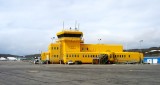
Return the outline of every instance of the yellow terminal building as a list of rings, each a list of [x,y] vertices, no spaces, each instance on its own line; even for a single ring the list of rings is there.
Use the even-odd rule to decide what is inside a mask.
[[[54,43],[51,43],[48,47],[48,52],[43,52],[41,55],[41,60],[44,61],[48,61],[53,64],[68,64],[68,62],[78,63],[93,64],[99,64],[116,63],[141,63],[143,59],[143,54],[138,52],[123,52],[123,46],[121,45],[103,44],[97,43],[99,44],[85,44],[83,38],[82,40],[83,34],[84,33],[76,29],[74,30],[69,29],[71,30],[62,30],[62,31],[57,33],[58,40]]]

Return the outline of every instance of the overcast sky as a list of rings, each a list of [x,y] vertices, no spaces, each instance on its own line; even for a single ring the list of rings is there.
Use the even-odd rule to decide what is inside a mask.
[[[98,43],[98,39],[101,39],[100,43],[107,44],[120,44],[124,45],[124,49],[140,48],[140,40],[143,40],[141,47],[146,48],[154,46],[160,46],[160,0],[0,0],[0,53],[5,54],[3,53],[12,54],[22,55],[38,53],[42,51],[47,51],[48,45],[52,42],[51,37],[56,37],[56,33],[62,30],[63,26],[63,20],[65,25],[64,25],[66,30],[70,27],[74,28],[76,20],[80,25],[80,31],[84,32],[84,37],[85,43],[94,43],[94,44]]]

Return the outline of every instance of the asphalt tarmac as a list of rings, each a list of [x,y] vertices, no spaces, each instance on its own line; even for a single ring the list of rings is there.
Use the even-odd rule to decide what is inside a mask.
[[[57,64],[43,65],[35,65],[31,63],[27,62],[17,61],[0,61],[0,85],[160,85],[160,65],[145,65],[139,64],[131,65],[127,64],[115,65],[94,65],[90,64],[84,65],[61,65]]]

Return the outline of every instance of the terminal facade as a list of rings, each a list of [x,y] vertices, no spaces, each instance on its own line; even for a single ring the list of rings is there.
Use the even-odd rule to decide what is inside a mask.
[[[48,61],[53,64],[66,64],[69,62],[77,63],[78,62],[88,64],[99,64],[116,63],[133,63],[131,62],[137,63],[141,63],[143,60],[143,54],[138,52],[123,52],[123,47],[122,45],[106,44],[99,44],[101,43],[95,44],[85,44],[83,38],[82,40],[83,34],[84,33],[76,29],[74,30],[69,29],[71,30],[63,30],[57,33],[58,40],[56,42],[52,43],[48,46],[48,51],[41,54],[41,60],[44,61]]]

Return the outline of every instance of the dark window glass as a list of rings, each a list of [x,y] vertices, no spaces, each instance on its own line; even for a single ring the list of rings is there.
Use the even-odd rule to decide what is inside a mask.
[[[57,36],[59,37],[57,38],[66,37],[81,37],[83,35],[79,34],[62,34]]]

